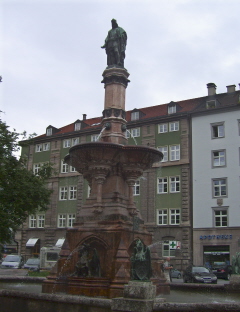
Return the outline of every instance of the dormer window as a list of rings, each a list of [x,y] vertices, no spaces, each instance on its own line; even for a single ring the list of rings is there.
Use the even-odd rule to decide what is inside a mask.
[[[131,113],[131,121],[139,120],[139,111],[135,111]]]
[[[211,109],[216,107],[216,100],[210,100],[212,101],[207,101],[206,103],[206,107],[207,109]]]
[[[52,128],[47,128],[46,130],[46,134],[47,136],[51,136],[52,134]]]
[[[172,104],[168,106],[168,114],[172,114],[176,113],[176,104]]]
[[[74,125],[74,130],[77,131],[81,130],[81,122],[78,120],[77,120]]]

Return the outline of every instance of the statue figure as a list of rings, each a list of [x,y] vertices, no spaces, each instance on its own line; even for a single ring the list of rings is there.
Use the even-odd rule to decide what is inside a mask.
[[[72,275],[72,276],[83,277],[101,277],[100,261],[96,248],[92,248],[89,244],[83,243],[79,248],[78,260],[76,265],[75,267],[75,271]]]
[[[131,279],[134,280],[149,280],[152,275],[151,260],[150,249],[144,245],[140,239],[139,238],[136,242],[134,249],[134,252],[131,258]]]
[[[124,67],[125,52],[126,48],[127,40],[127,35],[124,29],[118,26],[117,21],[113,18],[111,22],[112,24],[112,29],[110,30],[109,31],[107,36],[105,40],[105,44],[100,48],[105,48],[107,56],[107,64],[108,66],[115,65],[119,66]]]

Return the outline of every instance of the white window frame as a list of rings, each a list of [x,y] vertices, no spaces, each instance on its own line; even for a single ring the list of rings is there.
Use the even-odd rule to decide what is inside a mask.
[[[161,225],[163,226],[168,225],[168,209],[164,208],[162,209],[158,209],[157,212],[157,225]]]
[[[168,114],[172,114],[176,113],[176,105],[169,105],[168,108]]]
[[[172,209],[171,207],[170,212],[169,221],[171,222],[168,222],[172,225],[179,225],[180,223],[181,213],[179,208],[176,208]]]
[[[52,128],[48,128],[47,130],[46,128],[46,134],[47,136],[51,136],[52,134]]]
[[[38,173],[42,165],[41,163],[37,163],[33,164],[33,171],[34,175],[38,175]]]
[[[91,142],[97,142],[99,135],[95,134],[97,135],[91,135]]]
[[[162,146],[158,147],[158,150],[162,152],[163,156],[163,158],[161,162],[167,162],[168,160],[168,146]]]
[[[226,165],[226,150],[216,150],[212,151],[212,166],[213,168],[220,167],[225,167]]]
[[[139,120],[139,111],[134,111],[136,112],[132,112],[131,115],[131,121]]]
[[[167,133],[168,131],[168,124],[166,123],[161,123],[163,124],[159,124],[158,127],[158,133]]]
[[[66,186],[60,186],[59,191],[59,200],[62,201],[67,200],[68,198],[68,187]]]
[[[140,180],[137,180],[134,185],[133,188],[133,195],[136,196],[140,195]]]
[[[76,218],[76,214],[72,213],[71,213],[67,215],[67,227],[71,227],[69,228],[73,227],[73,224]]]
[[[159,177],[157,180],[157,193],[160,194],[167,194],[168,192],[168,177]]]
[[[227,178],[214,178],[216,179],[212,179],[213,191],[213,197],[216,198],[223,197],[227,197]],[[219,182],[221,181],[224,183],[216,183]],[[218,195],[215,194],[219,193],[218,194]]]
[[[38,152],[42,152],[42,144],[36,144],[35,149],[36,154]]]
[[[37,220],[36,215],[30,215],[29,218],[29,228],[36,228],[37,226]]]
[[[67,218],[66,214],[58,214],[58,228],[65,228],[67,225]]]
[[[175,257],[175,255],[176,249],[170,249],[169,242],[169,240],[164,240],[162,244],[162,256],[165,257]]]
[[[228,227],[228,218],[229,220],[228,213],[228,207],[220,207],[222,208],[216,207],[218,208],[213,208],[213,226],[217,228],[222,227]]]
[[[176,122],[170,122],[169,125],[169,132],[179,131],[179,121],[174,121]]]
[[[43,151],[49,151],[50,149],[50,142],[46,142],[48,143],[43,143]]]
[[[41,214],[37,215],[37,227],[40,228],[44,228],[45,226],[45,215],[44,214]]]
[[[172,176],[170,177],[169,178],[169,187],[170,193],[179,193],[180,191],[180,176]]]
[[[220,123],[215,123],[211,124],[211,127],[212,139],[217,139],[226,137],[225,136],[225,129],[224,122],[218,122]]]
[[[65,160],[62,160],[61,163],[61,173],[68,173],[69,171],[69,165],[68,164],[63,161]]]
[[[63,140],[63,148],[70,148],[71,146],[71,139],[67,139]]]
[[[137,128],[132,128],[131,131],[131,136],[135,138],[136,137],[140,137],[140,128],[139,127]]]
[[[69,192],[69,198],[67,199],[72,200],[76,200],[77,198],[77,186],[69,186],[69,190],[68,194]]]
[[[70,172],[77,172],[76,168],[72,166],[70,166]]]
[[[170,161],[176,161],[180,160],[180,144],[173,144],[175,145],[171,145],[169,146],[170,154]]]
[[[79,138],[73,138],[72,141],[72,146],[79,144]]]
[[[76,124],[75,122],[74,129],[76,131],[82,130],[81,129],[81,122],[77,122]]]

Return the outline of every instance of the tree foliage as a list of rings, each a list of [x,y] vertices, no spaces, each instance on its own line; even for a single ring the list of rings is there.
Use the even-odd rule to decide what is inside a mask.
[[[20,135],[14,131],[10,131],[8,126],[0,118],[0,243],[10,242],[14,233],[30,214],[34,214],[38,211],[45,211],[47,208],[50,201],[51,190],[47,188],[46,180],[52,175],[52,169],[51,165],[47,164],[42,167],[37,176],[31,171],[27,170],[26,165],[26,159],[15,157],[15,152],[19,150],[18,140]]]

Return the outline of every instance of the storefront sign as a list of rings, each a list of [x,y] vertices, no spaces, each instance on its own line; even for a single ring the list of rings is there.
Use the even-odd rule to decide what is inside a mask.
[[[205,240],[209,239],[208,240],[216,239],[220,240],[219,239],[223,240],[228,239],[232,239],[232,234],[228,234],[230,235],[200,235],[200,240]]]

